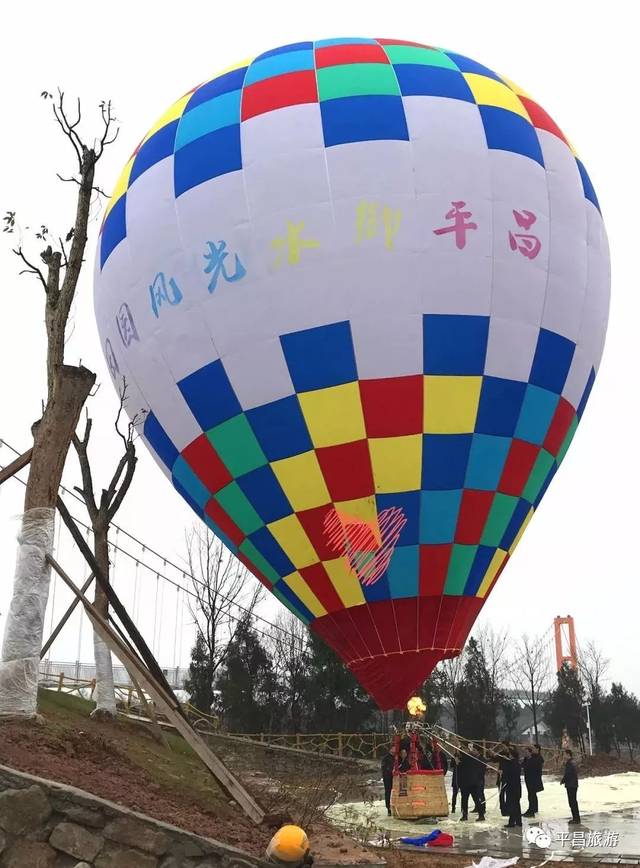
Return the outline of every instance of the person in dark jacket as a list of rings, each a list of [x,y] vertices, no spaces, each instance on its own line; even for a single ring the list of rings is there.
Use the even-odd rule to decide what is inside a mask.
[[[460,760],[460,755],[457,750],[451,759],[452,777],[452,813],[455,813],[456,809],[457,797],[459,792],[458,777],[458,768]]]
[[[406,749],[402,748],[400,751],[400,760],[398,770],[403,773],[409,772],[410,768],[410,763],[408,753]]]
[[[496,784],[499,792],[499,804],[501,815],[506,817],[510,816],[507,808],[505,800],[506,794],[506,790],[504,780],[504,772],[506,767],[510,760],[510,754],[511,746],[509,741],[505,740],[492,755],[492,759],[498,763],[498,772]]]
[[[381,760],[381,770],[384,788],[386,808],[389,816],[391,816],[391,806],[390,802],[393,782],[393,772],[395,761],[395,757],[391,749],[388,749],[383,756]]]
[[[544,789],[542,778],[542,772],[544,761],[541,751],[540,745],[536,744],[533,748],[526,748],[523,763],[523,769],[524,777],[528,798],[528,807],[523,816],[529,818],[535,817],[539,808],[537,794]]]
[[[520,802],[522,793],[521,782],[521,767],[518,752],[515,747],[509,747],[509,759],[505,762],[501,777],[504,790],[504,805],[509,819],[506,828],[522,827],[522,820]]]
[[[560,782],[566,789],[568,801],[572,815],[572,819],[568,822],[571,824],[581,824],[581,819],[577,800],[578,778],[578,774],[576,765],[573,759],[573,752],[568,749],[564,751],[566,759],[563,776]]]
[[[462,753],[458,767],[457,779],[461,794],[462,813],[461,821],[467,821],[469,797],[471,796],[478,813],[477,821],[482,822],[485,818],[485,803],[480,797],[480,788],[483,772],[483,766],[473,746],[469,745],[467,751]]]

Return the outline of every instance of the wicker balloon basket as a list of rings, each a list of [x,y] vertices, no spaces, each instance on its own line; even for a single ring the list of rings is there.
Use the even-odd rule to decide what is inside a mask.
[[[448,800],[445,787],[443,770],[412,770],[405,773],[394,773],[391,797],[391,808],[393,816],[402,819],[414,819],[422,817],[440,817],[447,816],[449,812]]]

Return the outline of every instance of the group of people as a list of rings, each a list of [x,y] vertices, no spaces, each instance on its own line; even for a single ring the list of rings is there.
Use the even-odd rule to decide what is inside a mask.
[[[477,822],[484,822],[486,814],[485,781],[487,769],[494,762],[497,766],[497,781],[501,814],[509,819],[505,828],[522,827],[522,817],[535,818],[539,810],[538,795],[544,788],[542,777],[544,762],[540,745],[536,744],[525,748],[523,758],[516,747],[506,741],[495,750],[483,756],[476,745],[470,744],[455,750],[451,756],[452,782],[452,813],[456,812],[457,799],[460,794],[461,821],[468,821],[470,798],[473,803],[472,813],[477,813]],[[571,750],[565,750],[565,766],[561,784],[565,786],[572,817],[570,824],[581,824],[577,800],[578,774]],[[439,749],[430,752],[417,746],[417,769],[442,769],[445,776],[449,766],[444,752]],[[395,755],[389,750],[382,759],[381,766],[387,811],[391,815],[391,794],[395,764]],[[410,771],[408,738],[400,742],[397,772],[404,773]],[[527,810],[521,814],[522,776],[526,787],[528,802]]]

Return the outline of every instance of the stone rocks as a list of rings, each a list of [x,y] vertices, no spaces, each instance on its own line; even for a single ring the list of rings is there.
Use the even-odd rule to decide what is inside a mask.
[[[78,806],[70,806],[63,811],[69,821],[74,822],[87,827],[99,829],[104,826],[104,817],[96,810]]]
[[[52,811],[49,801],[43,790],[37,784],[24,789],[8,789],[0,794],[0,828],[11,835],[19,835],[33,831],[38,827],[46,823]]]
[[[4,868],[53,868],[56,857],[56,851],[46,843],[30,841],[22,839],[17,839],[6,852],[3,857],[3,864]]]
[[[165,833],[146,824],[129,817],[122,817],[111,822],[104,828],[104,835],[109,839],[125,845],[135,847],[158,856],[163,855],[169,849],[170,839]]]
[[[0,766],[0,868],[268,868],[265,862],[220,842],[198,836],[140,814],[80,790]]]
[[[110,848],[104,850],[98,857],[94,863],[97,868],[156,868],[158,861],[156,856],[131,849]]]
[[[57,825],[49,838],[49,842],[54,848],[78,859],[88,862],[92,862],[100,851],[104,843],[104,839],[77,824],[68,822],[62,822]]]

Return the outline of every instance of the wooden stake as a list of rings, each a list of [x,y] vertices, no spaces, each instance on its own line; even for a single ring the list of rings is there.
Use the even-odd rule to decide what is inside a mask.
[[[12,477],[18,472],[29,464],[32,458],[33,446],[0,471],[0,485]]]
[[[125,644],[59,565],[52,556],[47,555],[47,560],[53,568],[83,604],[94,629],[130,673],[134,675],[211,773],[228,796],[236,801],[249,817],[258,825],[265,819],[265,813],[248,791],[192,728],[179,709],[179,704],[171,691],[167,692],[144,664]]]
[[[65,612],[47,641],[43,646],[40,655],[40,659],[43,659],[51,646],[58,636],[80,601],[79,598],[76,597]],[[85,593],[95,578],[92,572],[81,588],[81,593]]]

